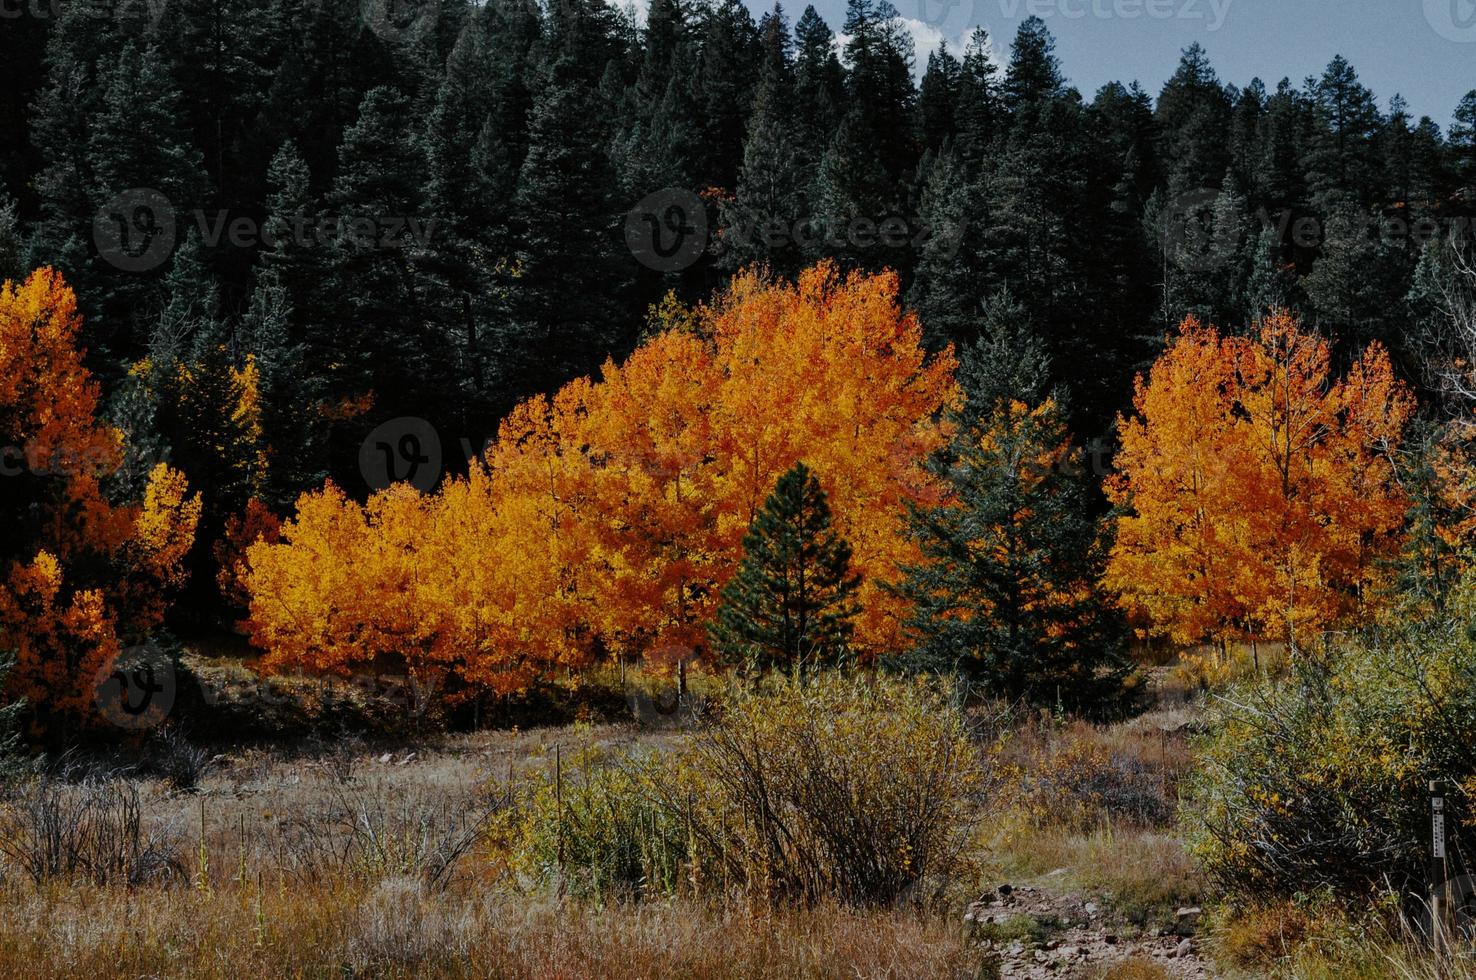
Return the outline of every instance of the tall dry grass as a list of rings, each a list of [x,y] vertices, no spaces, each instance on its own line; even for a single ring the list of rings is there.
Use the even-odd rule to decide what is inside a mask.
[[[419,879],[389,877],[372,884],[333,880],[304,888],[286,878],[208,888],[184,887],[131,890],[83,885],[36,886],[14,880],[0,887],[6,917],[0,932],[0,977],[250,976],[653,977],[977,977],[982,955],[965,944],[955,920],[905,909],[868,911],[827,906],[804,910],[758,910],[688,901],[594,904],[494,889],[432,892]]]
[[[637,902],[573,900],[519,878],[511,860],[511,784],[552,767],[557,747],[568,753],[667,749],[685,736],[668,730],[652,735],[622,726],[578,726],[564,729],[449,737],[392,748],[354,743],[242,749],[228,754],[187,793],[156,776],[74,773],[22,786],[4,805],[10,834],[31,848],[0,858],[0,977],[153,976],[750,977],[977,976],[984,954],[968,946],[956,916],[912,909],[855,910],[821,902],[809,910],[693,896]],[[157,875],[137,876],[112,856],[133,854],[144,843],[158,850]],[[77,812],[99,830],[71,840],[62,832]],[[31,874],[25,855],[34,852],[50,863]]]

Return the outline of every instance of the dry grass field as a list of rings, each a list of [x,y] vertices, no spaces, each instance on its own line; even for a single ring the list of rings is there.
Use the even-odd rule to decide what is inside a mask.
[[[564,766],[571,782],[590,761],[678,750],[691,736],[692,725],[622,722],[374,740],[313,738],[199,746],[182,741],[149,750],[163,756],[129,770],[130,753],[72,759],[59,774],[25,785],[6,803],[0,896],[8,913],[0,933],[0,976],[264,976],[773,977],[972,977],[998,975],[1198,976],[1200,959],[1178,950],[1174,910],[1200,899],[1200,883],[1172,832],[1175,784],[1189,758],[1185,740],[1192,709],[1177,704],[1111,727],[1033,717],[984,726],[977,735],[989,761],[989,778],[969,804],[968,848],[959,878],[940,899],[867,908],[827,903],[805,907],[681,889],[666,896],[581,898],[529,873],[515,839],[528,788]],[[995,891],[1015,893],[990,923],[965,913]],[[1096,943],[1066,956],[1058,949],[1085,929]]]
[[[673,887],[589,893],[571,877],[538,873],[528,858],[527,820],[556,772],[569,788],[623,758],[674,759],[699,736],[704,722],[658,714],[643,719],[447,734],[252,739],[238,742],[167,739],[66,758],[46,774],[14,784],[0,811],[0,977],[464,976],[469,977],[1056,977],[1111,978],[1472,976],[1461,959],[1435,963],[1405,937],[1371,934],[1289,909],[1228,921],[1178,835],[1180,782],[1190,767],[1204,699],[1193,670],[1165,666],[1154,671],[1152,707],[1129,720],[1104,725],[1037,714],[976,713],[972,737],[985,767],[955,827],[965,844],[945,889],[883,903],[783,902],[737,887],[724,891],[679,879]]]

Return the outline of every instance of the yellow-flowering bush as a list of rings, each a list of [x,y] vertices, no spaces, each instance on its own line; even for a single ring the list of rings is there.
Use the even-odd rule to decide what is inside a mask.
[[[608,763],[583,757],[566,769],[561,783],[539,785],[529,806],[524,848],[531,871],[556,876],[580,891],[739,891],[764,900],[808,903],[834,898],[850,904],[875,904],[928,895],[946,885],[957,867],[971,794],[983,787],[981,757],[968,732],[965,718],[940,690],[923,682],[879,677],[824,676],[804,681],[770,680],[754,688],[732,690],[689,746],[670,755],[630,757]]]
[[[673,756],[631,755],[611,760],[589,749],[568,760],[568,767],[557,774],[547,774],[534,788],[528,802],[517,862],[536,883],[558,882],[575,896],[636,895],[676,892],[692,857],[693,849],[676,814],[660,804],[656,783],[663,766],[680,764]]]
[[[1383,890],[1406,896],[1423,890],[1429,844],[1429,780],[1439,780],[1449,809],[1447,828],[1453,856],[1472,832],[1471,792],[1476,789],[1476,749],[1469,738],[1476,721],[1476,632],[1473,628],[1473,589],[1469,583],[1449,615],[1439,620],[1382,629],[1296,662],[1290,678],[1238,687],[1216,700],[1212,727],[1186,797],[1185,813],[1193,849],[1211,875],[1234,897],[1256,903],[1315,893],[1355,900]]]

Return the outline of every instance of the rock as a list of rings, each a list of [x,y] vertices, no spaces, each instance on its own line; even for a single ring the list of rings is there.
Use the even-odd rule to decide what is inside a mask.
[[[1089,917],[1095,918],[1099,914],[1100,909],[1096,902],[1086,902],[1083,908],[1085,914]]]
[[[385,764],[389,763],[392,759],[392,753],[387,752],[380,756],[377,761],[380,763]]]
[[[1192,942],[1186,938],[1181,941],[1175,950],[1173,955],[1177,958],[1183,958],[1192,954],[1193,950]]]
[[[1067,868],[1061,867],[1048,872],[1047,877],[1058,877],[1067,874],[1068,870]]]
[[[1007,883],[999,886],[996,890],[1000,896],[1009,896],[1013,891],[1012,886]]]
[[[1183,924],[1193,925],[1197,923],[1202,914],[1202,908],[1197,907],[1180,907],[1175,913],[1177,921]]]

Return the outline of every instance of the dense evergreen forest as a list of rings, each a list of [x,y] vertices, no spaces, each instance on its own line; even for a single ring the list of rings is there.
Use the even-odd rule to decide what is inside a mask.
[[[1109,444],[1135,378],[1187,314],[1235,331],[1271,307],[1288,306],[1343,351],[1377,338],[1418,386],[1440,272],[1435,238],[1469,239],[1476,200],[1476,90],[1462,100],[1449,131],[1368,90],[1342,57],[1306,81],[1222,80],[1196,44],[1156,97],[1134,83],[1110,83],[1088,97],[1068,85],[1044,23],[1032,18],[1009,40],[976,29],[965,50],[920,52],[886,0],[851,0],[843,25],[776,7],[756,21],[739,0],[654,0],[645,21],[598,0],[439,2],[362,9],[352,0],[177,0],[60,3],[46,16],[7,20],[0,41],[8,82],[0,96],[0,273],[11,279],[48,264],[62,272],[82,303],[88,369],[101,381],[108,419],[125,432],[130,462],[110,478],[135,497],[151,462],[167,458],[204,496],[200,541],[211,542],[253,496],[280,513],[326,478],[362,497],[367,435],[389,430],[393,452],[422,425],[438,434],[444,471],[461,469],[515,403],[629,354],[664,301],[701,302],[740,268],[760,263],[783,277],[826,257],[846,268],[895,269],[933,347],[972,342],[993,305],[1006,307],[1042,341],[1077,437]]]

